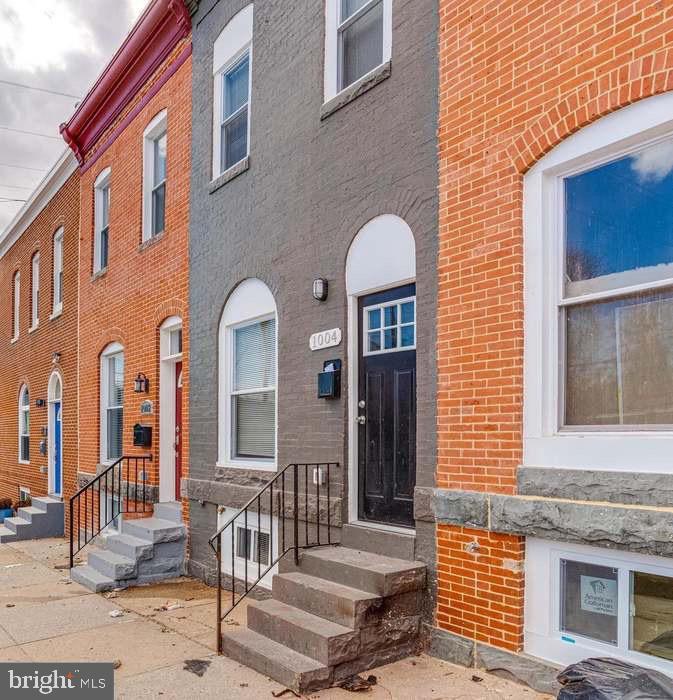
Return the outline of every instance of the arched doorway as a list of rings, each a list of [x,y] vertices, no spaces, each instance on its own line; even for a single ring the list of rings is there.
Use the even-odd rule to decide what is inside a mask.
[[[182,415],[183,411],[182,386],[183,367],[182,358],[182,318],[174,316],[165,320],[160,329],[160,346],[159,437],[160,463],[159,486],[159,500],[164,503],[180,499],[180,485],[182,473],[182,445],[183,441],[182,430]]]

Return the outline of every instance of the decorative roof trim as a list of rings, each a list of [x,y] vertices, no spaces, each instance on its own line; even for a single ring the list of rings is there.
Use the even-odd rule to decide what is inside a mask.
[[[76,170],[77,164],[75,157],[70,151],[66,149],[52,168],[42,180],[26,202],[8,225],[0,234],[0,259],[4,256],[44,209]]]
[[[121,113],[141,88],[169,55],[180,40],[189,35],[191,28],[189,12],[183,0],[153,0],[137,22],[117,52],[69,120],[60,127],[61,134],[81,165],[87,153]]]

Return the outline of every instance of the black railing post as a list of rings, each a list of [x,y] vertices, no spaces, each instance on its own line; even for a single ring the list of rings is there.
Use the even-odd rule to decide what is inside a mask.
[[[316,530],[317,538],[317,542],[319,546],[321,544],[320,529],[320,515],[321,511],[320,500],[320,491],[321,469],[321,465],[317,464],[315,468],[316,488],[316,500],[317,522]]]
[[[294,524],[294,553],[295,565],[299,566],[299,523],[298,519],[299,511],[299,503],[298,464],[294,464]]]
[[[217,634],[216,647],[218,655],[222,653],[221,627],[222,625],[221,606],[221,578],[222,574],[221,570],[222,566],[221,543],[221,535],[219,535],[217,541],[217,546],[216,550],[217,556],[217,628],[216,632]]]
[[[69,554],[69,568],[72,569],[74,564],[74,546],[73,519],[74,503],[72,499],[70,499],[69,504],[69,515],[70,531]]]
[[[328,545],[331,545],[331,513],[330,490],[330,466],[329,462],[326,466],[327,470],[326,478],[327,480],[326,486],[327,490],[327,537]]]

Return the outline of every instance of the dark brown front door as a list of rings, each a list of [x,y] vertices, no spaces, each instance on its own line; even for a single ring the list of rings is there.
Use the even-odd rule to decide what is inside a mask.
[[[359,301],[359,377],[358,398],[359,494],[358,519],[405,526],[413,526],[413,497],[416,473],[416,311],[415,284],[361,297]]]

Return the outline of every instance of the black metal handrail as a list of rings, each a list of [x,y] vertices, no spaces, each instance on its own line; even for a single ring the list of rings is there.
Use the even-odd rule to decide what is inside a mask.
[[[338,543],[333,542],[331,503],[330,495],[332,470],[339,467],[339,463],[289,464],[277,474],[209,539],[209,543],[215,553],[217,561],[217,652],[222,653],[221,629],[223,621],[231,612],[279,562],[290,551],[294,552],[295,564],[299,564],[299,550]],[[230,542],[231,552],[231,604],[222,614],[222,554],[224,534],[229,528],[231,532]],[[261,532],[262,528],[261,520],[263,511],[269,515],[267,567],[262,570]],[[252,536],[248,534],[248,523],[254,524],[256,513],[257,539],[256,563],[252,560],[249,567],[250,553],[254,556]],[[238,557],[236,525],[243,526],[243,557]],[[243,558],[243,575],[237,592],[236,558]],[[274,555],[273,514],[278,516],[279,534]],[[292,533],[286,537],[286,521],[292,521]],[[324,479],[323,493],[326,504],[321,503],[321,483]],[[309,490],[309,472],[312,478],[314,488]],[[315,508],[308,508],[311,500],[315,501]],[[303,475],[303,489],[300,487]]]
[[[152,455],[143,456],[123,456],[106,468],[73,495],[69,500],[70,530],[70,548],[69,563],[72,570],[74,563],[74,556],[80,551],[119,516],[124,513],[142,513],[151,511],[153,506],[147,495],[148,490],[146,464],[152,461]],[[101,505],[100,492],[105,494],[104,503]],[[108,495],[113,497],[108,508]],[[96,508],[95,494],[99,494]],[[75,549],[75,537],[78,541]]]

